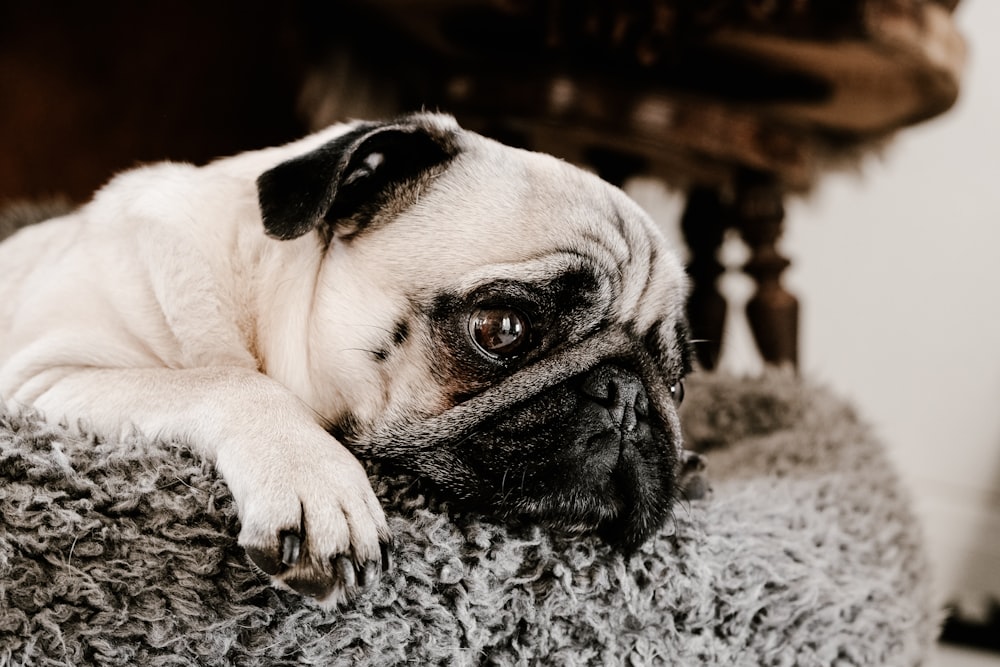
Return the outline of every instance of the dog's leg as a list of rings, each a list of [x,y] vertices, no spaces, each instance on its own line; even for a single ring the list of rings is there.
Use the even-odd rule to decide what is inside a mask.
[[[48,387],[32,402],[51,418],[79,419],[99,432],[113,433],[132,424],[147,436],[182,439],[215,463],[236,499],[242,526],[238,540],[254,563],[277,580],[302,593],[335,604],[360,587],[368,585],[388,563],[389,532],[382,509],[358,460],[322,428],[312,411],[280,384],[258,372],[236,368],[179,369],[52,369],[46,374]]]

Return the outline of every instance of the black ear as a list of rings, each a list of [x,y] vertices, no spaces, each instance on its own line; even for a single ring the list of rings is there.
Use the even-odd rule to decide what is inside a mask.
[[[392,123],[362,123],[311,152],[284,162],[264,173],[257,179],[258,199],[266,233],[272,237],[283,240],[294,239],[323,224],[330,225],[330,236],[339,222],[348,223],[354,232],[364,226],[365,221],[389,203],[389,198],[400,195],[397,184],[414,181],[433,167],[447,161],[455,152],[449,131],[416,119]]]

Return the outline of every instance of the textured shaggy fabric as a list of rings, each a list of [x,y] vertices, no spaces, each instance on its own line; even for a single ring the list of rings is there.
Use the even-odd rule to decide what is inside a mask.
[[[275,590],[252,571],[234,539],[239,527],[228,491],[213,471],[176,444],[135,439],[110,443],[45,422],[30,414],[0,413],[0,665],[700,665],[919,665],[936,634],[939,616],[933,604],[919,531],[881,448],[847,405],[784,374],[746,381],[703,374],[691,380],[684,412],[689,442],[708,449],[713,490],[709,498],[678,507],[673,524],[626,562],[595,539],[558,537],[531,526],[502,526],[473,515],[450,512],[405,476],[373,475],[396,538],[393,568],[377,587],[343,610],[327,611],[300,597]]]

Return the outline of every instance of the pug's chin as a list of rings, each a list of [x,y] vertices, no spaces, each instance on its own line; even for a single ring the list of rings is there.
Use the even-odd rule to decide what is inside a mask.
[[[608,538],[620,532],[620,524],[625,508],[624,502],[608,498],[606,502],[587,501],[577,498],[570,500],[552,497],[539,499],[531,498],[521,498],[512,504],[504,508],[503,514],[508,518],[532,522],[543,526],[554,535],[567,538],[577,538],[590,535],[596,535],[612,542]]]

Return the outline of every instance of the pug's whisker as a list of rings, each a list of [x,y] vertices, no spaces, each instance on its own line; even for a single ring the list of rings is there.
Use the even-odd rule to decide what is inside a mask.
[[[517,490],[515,486],[510,486],[512,487],[506,489],[500,499],[500,503],[505,505],[512,502],[514,495]],[[505,470],[503,481],[502,485],[506,483],[506,477],[509,470]],[[513,500],[513,504],[517,502],[517,500]]]
[[[475,436],[479,435],[478,431],[471,431],[463,436],[455,442],[456,449],[461,447],[472,440]]]
[[[374,329],[390,335],[393,333],[392,330],[377,324],[344,322],[340,322],[340,326],[346,327]]]
[[[335,426],[335,422],[322,414],[316,409],[306,404],[306,408],[312,413],[318,424],[326,431],[329,432]]]
[[[513,489],[509,489],[499,497],[498,504],[503,505],[511,504],[512,499]]]
[[[688,519],[692,518],[691,510],[691,501],[682,494],[679,494],[671,507],[670,515],[671,519],[676,518],[675,509],[679,507],[683,508]]]
[[[374,356],[382,356],[383,352],[377,350],[373,350],[365,348],[340,348],[339,352],[362,352]]]

